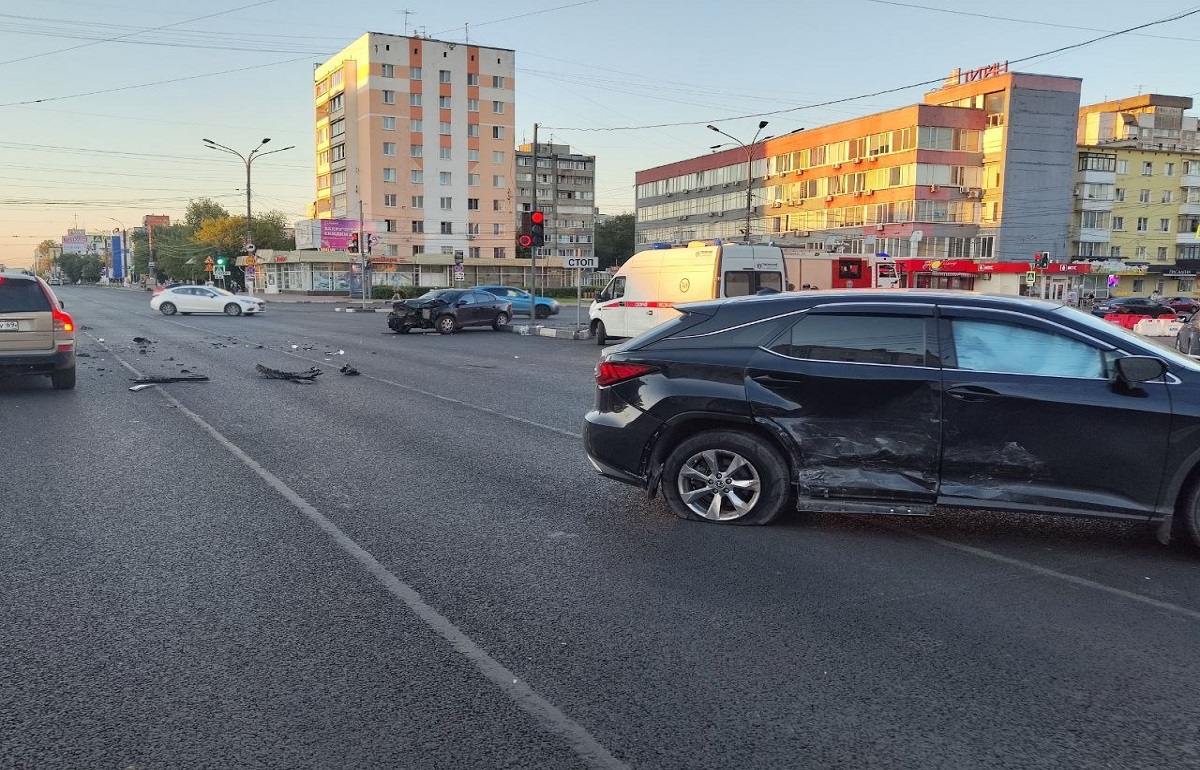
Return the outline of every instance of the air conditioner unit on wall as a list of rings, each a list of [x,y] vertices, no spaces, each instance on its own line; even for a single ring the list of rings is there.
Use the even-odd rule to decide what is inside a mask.
[[[877,224],[876,223],[875,228],[876,231],[880,231],[884,230],[884,225],[882,224]]]
[[[982,195],[982,190],[979,188],[971,188],[967,190],[966,194],[968,198],[980,198]]]
[[[929,190],[931,192],[936,192],[939,190],[939,186],[935,184],[934,185],[930,185]]]
[[[866,190],[866,195],[871,196],[875,194],[875,190],[871,189]]]
[[[833,195],[828,195],[824,198],[826,202],[831,202],[835,199]]]

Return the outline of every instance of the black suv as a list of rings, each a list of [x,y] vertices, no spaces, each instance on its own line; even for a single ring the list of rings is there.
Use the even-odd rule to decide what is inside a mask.
[[[1039,300],[958,292],[910,290],[856,290],[776,294],[679,306],[682,315],[606,353],[597,366],[596,407],[586,415],[584,442],[591,463],[603,475],[656,492],[661,488],[672,511],[682,518],[748,524],[767,524],[787,508],[869,514],[928,514],[937,506],[1096,516],[1158,523],[1165,542],[1174,519],[1200,543],[1200,364],[1080,311]]]

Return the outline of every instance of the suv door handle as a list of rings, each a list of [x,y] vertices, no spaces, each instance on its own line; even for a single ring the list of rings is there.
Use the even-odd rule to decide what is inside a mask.
[[[1000,396],[1001,394],[989,388],[979,386],[967,385],[948,388],[944,392],[948,395],[959,400],[969,402],[982,402]]]

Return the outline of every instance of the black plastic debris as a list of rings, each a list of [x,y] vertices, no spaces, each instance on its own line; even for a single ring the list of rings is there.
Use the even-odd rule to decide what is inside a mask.
[[[132,381],[138,384],[159,384],[177,382],[189,382],[208,381],[209,379],[206,375],[194,374],[181,374],[175,375],[147,375],[136,378]]]
[[[345,375],[350,376],[357,376],[361,373],[357,369],[349,364],[346,364],[339,368],[339,372]]]
[[[271,379],[281,379],[304,384],[311,384],[315,378],[323,373],[321,369],[314,367],[310,367],[307,371],[299,372],[291,372],[273,369],[260,364],[256,364],[256,369],[264,378]]]
[[[134,342],[140,345],[148,345],[153,343],[154,341],[144,337],[138,336],[133,338],[133,342]]]

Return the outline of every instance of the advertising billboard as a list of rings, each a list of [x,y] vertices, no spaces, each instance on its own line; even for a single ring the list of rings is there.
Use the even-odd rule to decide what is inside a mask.
[[[359,220],[335,219],[316,219],[297,222],[295,226],[295,236],[296,248],[302,250],[345,250],[349,245],[352,234],[360,229]],[[385,231],[384,222],[368,221],[362,225],[368,235]]]

